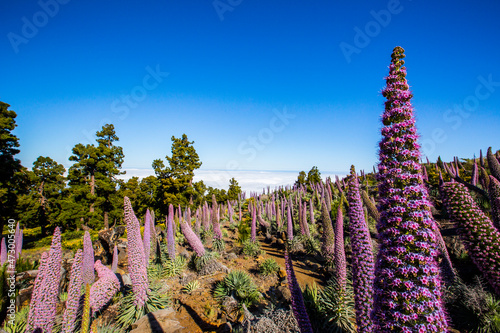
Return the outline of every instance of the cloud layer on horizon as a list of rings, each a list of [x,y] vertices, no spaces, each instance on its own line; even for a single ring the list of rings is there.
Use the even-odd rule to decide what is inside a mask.
[[[298,176],[299,171],[269,171],[247,170],[233,170],[229,171],[223,170],[197,170],[194,177],[194,181],[198,181],[202,180],[208,186],[227,190],[229,186],[229,180],[234,177],[243,191],[248,193],[253,192],[261,192],[269,186],[271,190],[280,186],[293,185]],[[143,178],[154,174],[153,169],[125,169],[126,174],[119,177],[126,180],[133,177]],[[337,174],[340,177],[346,176],[347,172],[325,172],[321,174],[323,179],[330,176],[333,180]]]

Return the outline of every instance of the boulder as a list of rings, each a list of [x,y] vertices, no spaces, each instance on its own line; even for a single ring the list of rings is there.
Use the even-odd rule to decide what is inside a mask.
[[[183,328],[175,317],[176,313],[174,309],[170,307],[170,308],[163,309],[147,314],[138,320],[136,323],[132,324],[132,331],[129,333],[148,333],[161,332],[178,333],[182,332]]]
[[[98,235],[98,239],[95,245],[95,256],[100,259],[103,264],[111,264],[112,260],[114,246],[119,238],[124,235],[125,231],[125,226],[117,226],[117,227],[106,229],[99,231]]]

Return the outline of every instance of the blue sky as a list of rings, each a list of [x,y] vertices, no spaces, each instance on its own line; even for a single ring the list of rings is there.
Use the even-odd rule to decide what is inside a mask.
[[[89,143],[103,124],[113,122],[125,153],[124,169],[147,169],[154,159],[170,154],[172,135],[178,137],[185,133],[193,141],[205,169],[308,171],[314,164],[323,172],[347,171],[352,163],[359,169],[370,170],[376,163],[384,98],[380,95],[393,47],[405,47],[409,83],[414,93],[413,103],[425,153],[434,161],[439,154],[446,160],[454,156],[469,157],[490,146],[500,150],[498,131],[500,123],[500,45],[500,1],[307,1],[256,1],[242,0],[192,1],[87,1],[69,0],[9,1],[0,2],[0,76],[0,100],[9,104],[18,115],[15,133],[20,139],[22,164],[29,167],[39,155],[49,156],[68,167],[72,147],[78,143]]]

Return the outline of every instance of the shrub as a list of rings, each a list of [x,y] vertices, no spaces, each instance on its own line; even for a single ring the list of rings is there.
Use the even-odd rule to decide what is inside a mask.
[[[257,287],[251,278],[249,274],[243,271],[235,270],[227,274],[225,278],[217,283],[214,292],[214,297],[220,301],[222,301],[226,296],[233,297],[241,304],[243,304],[248,308],[257,302],[261,296],[260,292],[257,289]]]
[[[259,256],[262,252],[260,248],[260,246],[258,242],[253,242],[250,240],[248,240],[243,243],[243,253],[246,255],[255,257]]]
[[[279,272],[280,268],[280,267],[276,261],[272,258],[268,258],[259,264],[259,273],[264,276],[268,276],[273,275]]]

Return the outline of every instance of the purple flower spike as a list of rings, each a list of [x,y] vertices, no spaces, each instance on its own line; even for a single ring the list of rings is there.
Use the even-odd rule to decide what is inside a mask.
[[[94,314],[102,309],[112,298],[119,289],[120,285],[119,281],[116,275],[108,268],[102,264],[99,259],[95,264],[95,269],[98,275],[99,280],[92,285],[90,291],[90,305],[92,310],[92,314]]]
[[[149,210],[148,209],[145,216],[145,220],[143,238],[144,254],[145,264],[146,268],[147,268],[149,264],[149,260],[151,249],[151,230],[152,218],[149,212]]]
[[[128,197],[124,197],[124,217],[127,227],[128,257],[128,262],[129,272],[132,283],[132,288],[135,295],[134,305],[141,307],[143,306],[148,296],[147,295],[149,287],[146,265],[144,264],[145,260],[144,249],[140,231],[140,225],[135,215]]]
[[[289,241],[292,241],[293,239],[293,223],[291,215],[291,204],[288,204],[287,207],[287,237]]]
[[[337,280],[340,286],[345,290],[346,286],[347,277],[347,273],[345,253],[344,242],[343,222],[342,203],[341,199],[338,209],[335,227],[335,261],[334,259]]]
[[[85,231],[83,242],[83,278],[85,284],[90,284],[94,283],[95,278],[94,269],[94,251],[90,235],[88,231]]]
[[[360,194],[358,178],[355,172],[354,166],[351,166],[351,176],[349,180],[349,187],[347,193],[347,197],[349,204],[348,214],[349,216],[349,231],[351,239],[352,255],[353,284],[356,314],[356,320],[358,328],[358,332],[372,332],[373,324],[370,318],[370,314],[372,310],[373,302],[372,296],[373,292],[374,264],[371,239],[366,222]]]
[[[305,307],[302,292],[295,275],[292,261],[289,254],[287,250],[285,250],[285,262],[287,275],[288,285],[291,294],[291,298],[292,308],[294,315],[298,323],[301,333],[313,333],[312,327]]]
[[[500,296],[500,245],[498,241],[500,238],[500,232],[493,226],[492,222],[482,211],[477,205],[465,186],[456,182],[444,183],[441,189],[443,198],[443,202],[451,219],[459,229],[459,234],[473,261],[494,289]]]
[[[174,222],[174,208],[172,204],[170,204],[169,209],[169,213],[167,219],[167,242],[168,252],[170,259],[174,260],[175,258],[175,243]]]
[[[335,244],[335,237],[331,219],[328,210],[327,205],[323,199],[321,202],[321,216],[323,228],[322,239],[321,252],[328,264],[334,262]]]
[[[118,260],[118,254],[117,245],[115,245],[114,248],[113,253],[113,257],[112,262],[111,269],[115,274],[117,270]]]
[[[66,302],[66,309],[63,316],[62,333],[73,333],[75,330],[76,323],[79,304],[83,282],[82,269],[83,257],[83,253],[81,249],[79,249],[76,254],[72,265],[69,285],[68,290],[68,298]]]
[[[219,214],[219,210],[215,195],[212,195],[212,213],[211,215],[212,219],[212,224],[214,235],[214,239],[218,240],[222,239],[222,233],[220,227],[219,218],[220,220]]]
[[[183,222],[185,223],[180,223],[181,230],[188,242],[192,248],[196,253],[198,257],[203,257],[201,256],[205,255],[205,250],[203,245],[201,241],[196,234],[192,231],[191,226],[187,223]]]
[[[500,231],[500,182],[494,177],[490,175],[489,180],[488,192],[490,200],[491,208],[491,213],[494,226]]]
[[[62,258],[61,235],[60,230],[57,226],[54,233],[51,247],[47,255],[46,251],[42,257],[38,274],[35,280],[26,329],[26,332],[31,332],[36,330],[51,333],[53,328],[58,300],[59,286],[61,271]]]
[[[3,265],[7,260],[7,250],[5,237],[3,237],[1,241],[0,252],[0,265],[4,266]]]
[[[380,218],[377,225],[380,247],[377,257],[374,287],[374,308],[372,314],[374,325],[374,332],[404,331],[413,332],[446,332],[448,324],[445,318],[444,307],[441,300],[441,282],[438,265],[436,259],[438,252],[433,226],[434,222],[430,210],[429,196],[422,178],[418,138],[412,106],[410,101],[412,97],[406,78],[406,70],[403,66],[404,50],[398,46],[393,51],[389,74],[386,78],[387,85],[381,93],[387,99],[382,117],[383,125],[379,156],[378,174],[379,206]]]
[[[251,241],[254,242],[256,241],[256,224],[257,214],[256,209],[257,208],[253,207],[252,212],[251,230]]]

